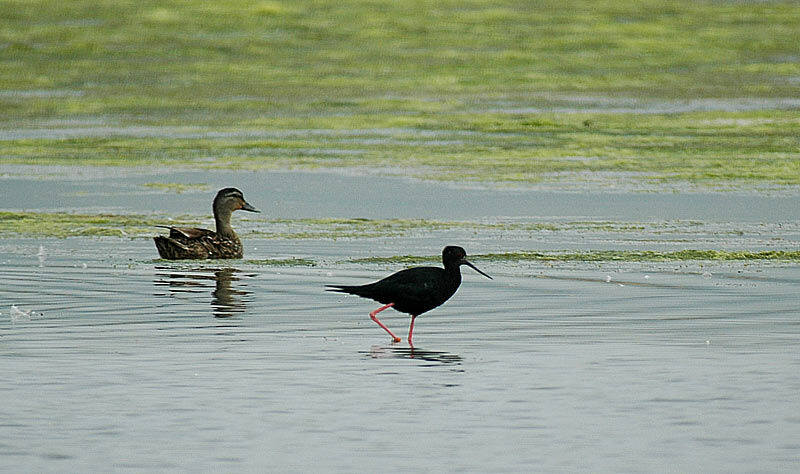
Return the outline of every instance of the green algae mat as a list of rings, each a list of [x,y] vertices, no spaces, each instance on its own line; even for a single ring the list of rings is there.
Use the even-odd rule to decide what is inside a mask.
[[[488,181],[517,184],[556,182],[639,183],[640,187],[657,190],[666,183],[680,182],[703,187],[797,186],[800,182],[800,11],[796,2],[616,1],[418,1],[414,2],[336,1],[285,2],[217,1],[2,1],[0,7],[0,154],[4,163],[274,169],[344,167],[370,167],[428,179]]]
[[[473,260],[510,264],[530,262],[585,262],[762,261],[800,263],[800,251],[796,250],[797,223],[782,223],[774,225],[737,223],[723,224],[692,221],[636,222],[604,221],[554,221],[540,222],[497,219],[489,222],[412,219],[277,219],[256,218],[238,221],[240,233],[249,245],[270,248],[269,244],[255,244],[260,241],[351,241],[367,239],[383,242],[393,238],[397,246],[406,239],[421,235],[459,242],[479,235],[486,240],[497,239],[515,247],[531,237],[546,238],[556,245],[562,245],[578,234],[587,240],[586,248],[579,250],[530,250],[473,254]],[[167,221],[167,216],[30,212],[0,212],[0,239],[56,239],[77,238],[148,240],[159,231],[156,226]],[[323,264],[394,265],[414,265],[440,262],[440,255],[393,255],[376,257],[320,259],[314,257],[290,258],[247,258],[239,262],[249,265],[272,266],[314,266]],[[170,217],[169,224],[182,226],[209,225],[195,216]],[[639,248],[634,250],[619,247],[636,243]],[[707,248],[709,239],[722,248]],[[591,248],[610,244],[618,248]]]

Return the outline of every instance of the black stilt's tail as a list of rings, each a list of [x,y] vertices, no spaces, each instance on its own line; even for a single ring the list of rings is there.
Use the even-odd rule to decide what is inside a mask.
[[[345,293],[351,293],[352,295],[352,291],[357,287],[353,286],[335,285],[326,285],[326,291],[340,292]]]
[[[359,286],[335,285],[326,285],[326,290],[329,291],[344,293],[370,298],[372,298],[371,292],[365,286],[369,285]]]

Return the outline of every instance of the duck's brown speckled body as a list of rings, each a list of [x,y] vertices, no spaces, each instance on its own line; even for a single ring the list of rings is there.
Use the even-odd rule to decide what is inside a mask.
[[[244,200],[242,192],[235,188],[226,188],[219,191],[214,199],[213,208],[216,225],[216,231],[199,228],[186,228],[162,226],[170,230],[169,236],[155,236],[154,240],[160,256],[165,259],[175,260],[182,259],[227,259],[243,257],[243,244],[231,227],[230,222],[232,212],[239,209],[252,212],[260,212]]]

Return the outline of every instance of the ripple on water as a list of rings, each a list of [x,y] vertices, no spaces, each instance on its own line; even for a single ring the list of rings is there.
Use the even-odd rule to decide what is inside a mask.
[[[800,422],[785,414],[798,412],[797,356],[800,270],[792,266],[740,273],[723,267],[705,267],[712,276],[632,265],[619,272],[583,267],[525,269],[494,264],[492,282],[465,272],[463,285],[451,301],[418,319],[414,349],[390,342],[368,316],[374,302],[325,293],[324,284],[347,279],[369,281],[384,275],[386,269],[371,267],[285,268],[229,263],[175,264],[138,259],[127,265],[97,260],[82,268],[87,256],[53,248],[40,268],[34,250],[3,265],[0,318],[2,417],[5,434],[0,453],[11,470],[103,470],[111,460],[118,470],[256,470],[265,464],[299,471],[380,469],[388,458],[403,459],[408,470],[524,471],[534,463],[546,470],[658,470],[668,457],[678,470],[788,470],[798,462],[798,451],[784,440],[800,437]],[[384,322],[405,332],[410,318],[388,310]],[[7,315],[11,305],[39,316],[13,322]],[[695,452],[692,460],[674,459],[672,453]]]

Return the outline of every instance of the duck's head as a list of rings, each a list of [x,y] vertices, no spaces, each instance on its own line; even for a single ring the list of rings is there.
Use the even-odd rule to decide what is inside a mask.
[[[466,259],[467,255],[465,250],[461,247],[457,246],[448,246],[443,249],[442,256],[444,266],[447,267],[453,265],[461,266],[462,265],[467,265],[482,275],[490,279],[493,279],[489,275],[480,270]]]
[[[224,210],[230,212],[238,210],[242,210],[252,212],[261,212],[252,206],[244,199],[243,194],[240,190],[231,187],[222,189],[218,192],[214,200],[213,206],[214,212],[222,211]]]

